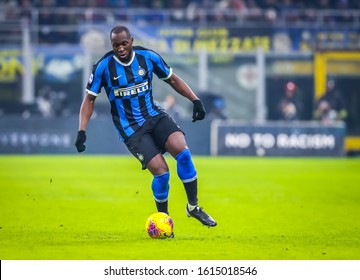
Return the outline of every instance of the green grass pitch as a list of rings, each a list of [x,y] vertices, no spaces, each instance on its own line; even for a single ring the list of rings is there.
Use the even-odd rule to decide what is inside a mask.
[[[150,189],[151,177],[149,171],[142,171],[137,160],[129,156],[102,156],[76,155],[70,156],[0,156],[0,260],[79,260],[147,260],[156,259],[189,260],[349,260],[360,259],[360,160],[345,158],[336,159],[294,158],[258,158],[194,157],[199,179],[199,203],[219,222],[216,228],[206,228],[197,221],[185,215],[186,196],[182,185],[176,174],[175,161],[168,157],[171,174],[170,185],[170,213],[174,221],[175,239],[153,240],[147,236],[144,227],[147,217],[156,210]]]

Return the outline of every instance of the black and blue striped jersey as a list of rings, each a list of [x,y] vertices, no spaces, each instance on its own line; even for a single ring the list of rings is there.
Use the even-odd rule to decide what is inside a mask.
[[[124,64],[114,55],[113,50],[107,53],[95,63],[86,88],[88,93],[98,97],[102,87],[104,87],[111,105],[111,112],[114,124],[119,132],[122,141],[130,136],[143,124],[145,120],[160,113],[162,108],[157,106],[153,99],[152,90],[152,84],[153,72],[161,79],[166,81],[172,74],[172,70],[166,63],[159,54],[151,50],[134,45],[132,57],[129,63]]]

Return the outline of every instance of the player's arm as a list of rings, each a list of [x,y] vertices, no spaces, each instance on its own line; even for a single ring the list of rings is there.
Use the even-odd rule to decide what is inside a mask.
[[[82,152],[86,149],[85,143],[86,139],[86,135],[85,131],[90,119],[94,109],[94,104],[96,97],[96,96],[90,94],[86,94],[84,98],[80,108],[79,119],[79,128],[75,145],[78,151],[78,152]]]
[[[206,112],[204,107],[202,103],[198,97],[186,83],[178,76],[174,73],[172,73],[172,74],[169,78],[165,80],[176,92],[193,102],[193,114],[192,118],[194,123],[197,120],[201,120],[205,118]]]
[[[171,73],[173,74],[166,80],[164,81],[166,82],[177,92],[181,95],[185,97],[191,101],[197,100],[199,99],[189,86],[177,75],[175,73]]]
[[[86,94],[84,98],[80,108],[79,119],[79,131],[83,130],[84,131],[85,131],[89,121],[94,109],[94,104],[96,97],[96,96],[90,94]]]
[[[100,63],[104,60],[99,60],[93,67],[93,69],[88,81],[86,88],[86,95],[85,95],[80,108],[79,117],[79,128],[75,144],[78,152],[83,152],[87,146],[84,145],[86,140],[86,134],[85,132],[90,119],[94,109],[94,103],[96,98],[100,92],[102,85],[103,70],[107,63]]]

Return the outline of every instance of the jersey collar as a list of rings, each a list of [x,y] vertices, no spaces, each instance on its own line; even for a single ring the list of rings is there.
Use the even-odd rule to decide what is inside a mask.
[[[113,57],[118,63],[119,63],[124,66],[128,66],[133,62],[135,55],[135,51],[133,51],[132,56],[132,57],[129,62],[125,64],[126,63],[121,62],[114,54]]]

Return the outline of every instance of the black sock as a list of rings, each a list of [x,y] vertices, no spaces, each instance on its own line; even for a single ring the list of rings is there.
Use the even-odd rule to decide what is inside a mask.
[[[197,179],[194,179],[196,180],[190,182],[184,183],[185,190],[187,195],[188,203],[193,206],[195,206],[198,204],[197,191]]]
[[[168,201],[162,202],[155,201],[156,205],[157,211],[160,212],[168,213]]]

